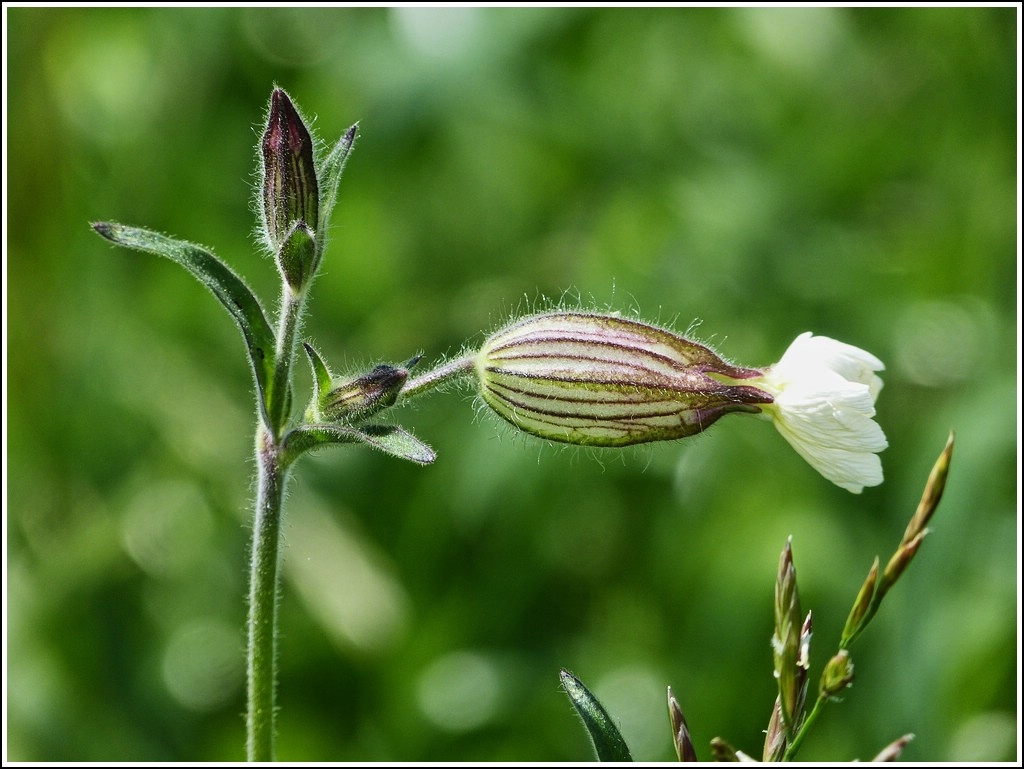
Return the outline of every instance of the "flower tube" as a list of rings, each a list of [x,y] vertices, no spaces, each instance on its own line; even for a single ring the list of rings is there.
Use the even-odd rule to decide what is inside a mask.
[[[770,403],[773,396],[750,386],[722,383],[713,374],[740,381],[761,376],[761,371],[733,367],[704,346],[657,327],[617,316],[577,312],[555,312],[524,318],[490,337],[476,356],[476,368],[484,401],[500,416],[523,431],[551,440],[581,445],[611,447],[684,437],[701,432],[730,410],[758,413],[760,405]]]
[[[829,480],[853,492],[882,481],[881,466],[876,453],[887,447],[883,433],[874,420],[874,403],[882,382],[873,372],[883,369],[881,362],[863,350],[823,337],[801,334],[777,365],[762,370],[732,366],[709,348],[673,332],[646,323],[614,315],[573,311],[554,311],[520,319],[490,336],[472,361],[484,402],[507,422],[524,431],[549,440],[587,446],[614,447],[686,437],[703,431],[728,412],[748,412],[769,417],[800,455]]]

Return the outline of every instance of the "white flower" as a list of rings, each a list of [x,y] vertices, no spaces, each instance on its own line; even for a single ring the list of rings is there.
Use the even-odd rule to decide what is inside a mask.
[[[882,362],[865,350],[805,331],[792,343],[779,362],[765,371],[762,379],[755,384],[773,395],[774,403],[762,406],[763,412],[771,418],[779,431],[803,458],[830,481],[854,493],[860,493],[864,487],[879,485],[884,478],[878,453],[888,446],[883,430],[874,420],[876,399],[883,382],[874,372],[884,370]]]

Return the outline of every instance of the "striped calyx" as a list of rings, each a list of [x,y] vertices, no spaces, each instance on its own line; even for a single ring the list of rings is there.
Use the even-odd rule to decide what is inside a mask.
[[[311,277],[316,259],[315,238],[319,212],[319,192],[313,152],[313,142],[308,130],[286,92],[276,87],[272,94],[267,123],[261,140],[262,162],[262,222],[266,242],[275,255],[282,274],[293,288],[301,289]]]
[[[759,370],[734,367],[706,347],[667,330],[641,322],[612,315],[567,311],[555,311],[523,318],[492,335],[477,353],[475,364],[483,399],[498,415],[521,430],[549,440],[591,446],[610,447],[681,438],[703,431],[723,415],[732,411],[761,412],[761,405],[773,402],[771,394],[742,382],[762,376]]]

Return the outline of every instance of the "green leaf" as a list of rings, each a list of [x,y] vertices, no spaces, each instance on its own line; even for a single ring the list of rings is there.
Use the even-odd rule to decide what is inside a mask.
[[[436,458],[436,454],[431,447],[414,436],[403,428],[391,425],[362,425],[357,429],[363,442],[389,454],[423,465],[432,464]]]
[[[564,669],[560,673],[561,684],[584,723],[592,740],[599,761],[631,762],[633,759],[623,738],[604,708],[579,679]]]
[[[337,191],[346,161],[354,144],[358,128],[358,123],[348,129],[323,161],[317,175],[320,183],[319,219],[316,225],[317,258],[314,270],[318,264],[325,245],[329,222],[337,197]]]
[[[314,382],[314,399],[318,404],[322,394],[330,391],[332,387],[332,374],[320,355],[312,346],[307,343],[303,342],[303,347],[309,359],[312,370]]]
[[[274,367],[275,347],[274,335],[258,300],[242,279],[229,267],[209,251],[195,244],[171,238],[149,230],[107,222],[99,222],[91,225],[98,234],[118,245],[166,257],[183,266],[212,292],[233,317],[240,328],[246,343],[253,374],[257,385],[259,406],[265,420],[267,391]]]
[[[389,425],[361,425],[357,427],[337,424],[327,424],[319,423],[303,425],[289,432],[284,440],[285,464],[290,464],[301,454],[308,450],[330,444],[363,443],[396,457],[424,465],[431,464],[436,458],[436,454],[431,447],[400,427]]]

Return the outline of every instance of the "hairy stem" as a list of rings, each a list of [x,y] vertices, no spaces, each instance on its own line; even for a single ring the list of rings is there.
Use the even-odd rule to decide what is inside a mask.
[[[398,395],[398,401],[400,402],[460,378],[473,371],[475,355],[465,355],[439,366],[432,370],[409,380],[407,382]]]
[[[305,292],[296,293],[285,283],[279,319],[276,347],[275,367],[269,397],[268,411],[271,430],[275,440],[279,439],[289,415],[290,405],[291,370],[294,358],[301,315],[304,306]]]
[[[250,572],[247,666],[247,756],[249,761],[272,761],[274,756],[275,718],[277,615],[281,520],[287,471],[281,448],[282,437],[290,414],[291,371],[305,294],[295,292],[285,283],[277,332],[275,364],[267,408],[269,424],[258,423],[255,450],[258,474]]]
[[[249,761],[272,761],[274,752],[275,720],[277,611],[280,527],[286,470],[281,465],[279,448],[262,424],[257,430],[256,445],[256,458],[258,466],[258,484],[252,545],[248,629],[247,684],[247,757]]]

